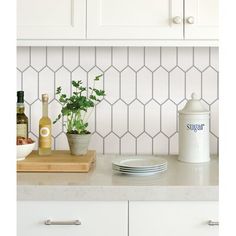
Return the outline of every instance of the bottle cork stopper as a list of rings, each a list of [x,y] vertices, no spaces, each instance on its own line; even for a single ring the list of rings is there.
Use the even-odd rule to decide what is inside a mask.
[[[47,102],[49,98],[48,94],[42,94],[42,100],[43,102]]]

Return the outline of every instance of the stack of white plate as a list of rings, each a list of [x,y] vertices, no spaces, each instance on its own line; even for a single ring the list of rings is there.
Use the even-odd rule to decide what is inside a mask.
[[[114,171],[124,174],[134,175],[138,175],[142,176],[151,175],[163,172],[167,170],[167,161],[164,159],[159,157],[155,157],[151,156],[153,157],[136,157],[122,158],[118,158],[112,161],[112,167]]]

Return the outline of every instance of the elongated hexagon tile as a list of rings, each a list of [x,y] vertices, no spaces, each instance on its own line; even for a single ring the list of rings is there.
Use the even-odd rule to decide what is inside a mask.
[[[61,105],[58,101],[54,100],[49,104],[48,111],[49,109],[49,116],[52,122],[56,120],[57,116],[60,114],[61,110]],[[63,128],[62,120],[61,118],[61,120],[57,121],[57,123],[52,125],[52,136],[55,137],[62,132],[62,126]]]
[[[200,98],[201,96],[201,72],[200,72],[194,67],[192,67],[186,74],[186,96],[189,97],[193,92],[197,94]]]
[[[77,68],[72,72],[71,77],[72,75],[72,80],[76,81],[81,80],[82,82],[82,86],[87,87],[87,72],[83,69],[80,67]],[[72,86],[72,91],[76,91],[75,90]]]
[[[136,145],[135,138],[129,133],[128,133],[124,135],[121,140],[121,154],[136,154]]]
[[[38,137],[39,131],[39,121],[42,116],[42,104],[40,100],[38,100],[32,104],[31,107],[31,115],[30,113],[31,121],[31,127],[30,131],[36,136]]]
[[[17,69],[17,89],[18,91],[24,89],[22,88],[23,86],[22,87],[23,81],[23,73]]]
[[[216,71],[211,68],[209,68],[203,72],[202,77],[202,84],[203,88],[202,89],[202,93],[203,99],[209,103],[209,104],[213,102],[218,96],[218,75]]]
[[[194,49],[194,64],[198,69],[202,71],[208,67],[209,65],[210,60],[209,59],[209,48],[207,47],[197,47],[195,48]]]
[[[143,58],[144,48],[142,47],[130,47],[128,51],[129,55],[128,53],[129,58],[128,56],[129,60],[128,63],[130,67],[137,71],[138,70],[142,67],[144,66],[144,56]]]
[[[105,139],[104,144],[104,152],[107,153],[111,154],[114,153],[119,153],[119,138],[115,135],[113,133],[109,134]]]
[[[61,67],[55,74],[55,92],[58,87],[61,87],[62,89],[62,93],[64,93],[68,95],[68,96],[71,95],[71,74],[65,67]]]
[[[187,102],[187,100],[191,99],[191,97],[187,97],[188,99],[183,100],[179,105],[178,103],[177,110],[178,112],[184,108]],[[178,114],[176,118],[177,120],[177,131],[179,131],[179,118]]]
[[[113,68],[115,67],[111,67],[105,72],[104,77],[104,87],[106,92],[106,96],[105,97],[110,103],[114,103],[115,102],[119,99],[120,93],[120,75],[118,71]]]
[[[178,66],[184,70],[186,71],[187,70],[192,66],[193,66],[193,48],[191,47],[179,47],[178,50]]]
[[[132,68],[127,67],[123,72],[122,70],[121,77],[121,97],[125,102],[129,104],[130,103],[135,99],[136,91],[135,93],[136,87],[136,80],[135,76],[136,76],[133,70],[130,69]]]
[[[185,97],[185,75],[183,71],[178,68],[175,68],[170,74],[170,97],[176,104],[181,102]]]
[[[176,126],[176,114],[177,110],[176,105],[172,102],[168,100],[165,104],[162,105],[161,110],[161,131],[167,135],[169,137],[176,132],[177,127]]]
[[[149,69],[153,71],[159,67],[160,65],[160,47],[146,47],[145,50],[145,64]]]
[[[186,104],[188,102],[186,101],[191,99],[191,95],[186,97],[188,98],[182,101],[182,102],[178,104],[178,111],[182,110]]]
[[[59,69],[63,64],[63,48],[61,47],[48,47],[47,50],[47,63],[48,67],[49,67],[53,70],[55,71]]]
[[[77,67],[79,66],[79,48],[77,47],[64,47],[63,50],[63,55],[64,53],[63,60],[63,64],[68,70],[72,71]]]
[[[114,67],[121,71],[122,70],[128,65],[128,48],[126,47],[115,47],[113,48],[112,49],[112,63]]]
[[[145,131],[150,135],[153,137],[154,136],[160,131],[160,108],[159,104],[158,104],[152,100],[152,101],[147,104],[146,103],[145,110]]]
[[[30,64],[30,47],[17,47],[17,67],[20,71],[24,71]]]
[[[47,94],[49,95],[49,102],[55,97],[54,82],[54,72],[53,72],[47,67],[46,66],[39,74],[39,97],[41,100],[41,95],[46,93]]]
[[[143,103],[145,103],[149,101],[152,97],[152,74],[148,69],[144,67],[137,73],[137,98]]]
[[[210,153],[213,154],[219,154],[218,151],[219,147],[218,144],[219,146],[218,139],[215,135],[211,134],[210,135]]]
[[[104,148],[103,138],[98,134],[96,133],[92,135],[89,146],[89,150],[96,150],[97,153],[102,153],[100,154],[104,153],[104,150],[103,146]]]
[[[173,155],[177,155],[179,152],[179,146],[178,148],[179,142],[179,137],[177,132],[175,135],[170,138],[170,154]]]
[[[97,132],[102,136],[104,137],[105,136],[111,132],[111,108],[110,104],[108,104],[104,99],[102,102],[97,105],[96,110],[96,132]]]
[[[93,47],[80,47],[80,66],[86,70],[87,71],[88,71],[94,67],[95,65],[95,48]]]
[[[107,70],[111,65],[111,47],[97,47],[96,50],[96,66],[102,70],[103,71]]]
[[[96,76],[101,75],[104,73],[101,70],[96,67],[93,68],[93,69],[88,72],[88,85],[89,87],[93,87],[94,83],[94,80]],[[102,76],[99,81],[95,81],[95,88],[98,89],[104,89],[104,79]]]
[[[39,71],[45,67],[46,65],[46,47],[31,47],[31,66],[37,70],[38,71]]]
[[[210,105],[205,101],[201,99],[200,101],[205,109],[209,111],[210,109]]]
[[[85,122],[88,122],[88,131],[92,133],[96,132],[95,131],[95,121],[96,123],[95,118],[95,110],[94,108],[90,108],[86,114],[85,117]]]
[[[153,75],[153,96],[156,101],[160,103],[161,103],[165,102],[168,98],[168,88],[169,84],[168,77],[168,72],[161,67],[155,71]]]
[[[29,67],[25,72],[24,70],[23,77],[23,89],[25,92],[25,100],[29,103],[33,103],[38,97],[38,72],[37,72],[31,67]]]
[[[212,67],[218,71],[219,69],[219,48],[217,47],[211,47],[210,50],[210,59],[211,63],[210,63]]]
[[[177,51],[175,47],[165,47],[161,48],[161,65],[169,71],[173,69],[177,64],[177,60],[176,59]]]
[[[136,137],[141,134],[144,130],[144,107],[140,102],[136,100],[131,105],[130,103],[129,110],[129,129],[130,133],[131,133]]]
[[[168,153],[168,138],[164,135],[161,133],[157,135],[153,140],[153,148],[154,154],[158,154],[167,155]]]
[[[127,106],[123,101],[119,101],[113,105],[113,132],[119,136],[120,136],[124,135],[127,131]]]
[[[213,103],[210,107],[211,111],[211,121],[210,119],[211,125],[211,132],[217,136],[219,136],[219,100],[217,100],[217,101]]]
[[[138,137],[137,142],[137,154],[144,154],[151,155],[152,153],[152,140],[148,135],[144,133],[143,135],[142,133],[142,135]]]
[[[69,147],[66,135],[65,133],[61,133],[58,137],[55,138],[55,149],[58,150],[69,150]]]

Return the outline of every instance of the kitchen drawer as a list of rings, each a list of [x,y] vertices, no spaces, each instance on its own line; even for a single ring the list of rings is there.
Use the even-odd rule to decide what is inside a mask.
[[[165,201],[142,202],[138,201],[139,202],[130,202],[129,209],[129,226],[130,232],[129,236],[218,236],[218,226],[209,226],[208,223],[209,220],[218,221],[218,202],[213,202],[199,201],[195,202]]]
[[[80,236],[127,236],[128,222],[128,202],[83,202],[47,201],[21,201],[17,203],[18,214],[17,212],[17,236]],[[79,220],[82,225],[45,225],[45,221],[49,219],[52,221],[72,221]]]

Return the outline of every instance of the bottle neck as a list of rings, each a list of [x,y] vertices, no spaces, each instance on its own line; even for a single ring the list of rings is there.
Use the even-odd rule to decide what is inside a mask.
[[[43,117],[48,117],[48,102],[44,101],[43,100],[42,107],[42,111]]]
[[[24,104],[25,103],[17,103],[17,113],[20,114],[24,114],[25,109]]]

